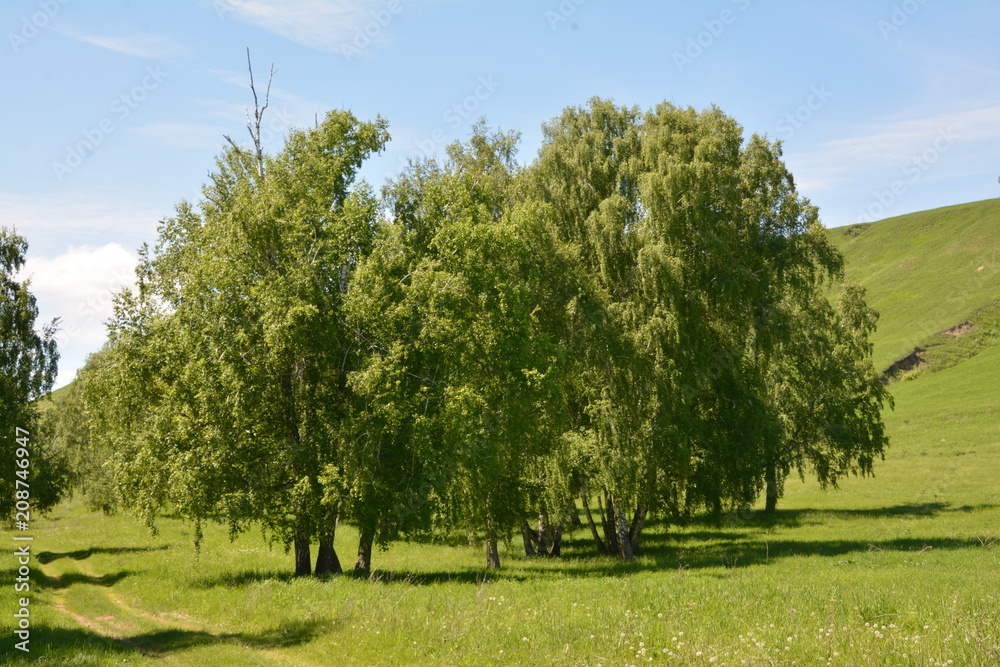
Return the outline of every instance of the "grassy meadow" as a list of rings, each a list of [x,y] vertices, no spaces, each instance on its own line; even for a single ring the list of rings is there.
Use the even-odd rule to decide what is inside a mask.
[[[628,565],[597,556],[587,528],[576,528],[564,540],[562,559],[525,559],[519,541],[501,548],[502,570],[487,571],[483,546],[460,543],[400,543],[374,555],[373,577],[293,578],[291,556],[251,532],[231,542],[224,527],[209,525],[200,555],[193,550],[193,527],[164,516],[153,536],[134,518],[86,512],[79,498],[65,503],[33,525],[31,654],[22,655],[7,632],[0,660],[73,665],[645,665],[1000,665],[1000,347],[987,338],[973,346],[955,336],[941,342],[942,363],[892,385],[896,410],[885,415],[892,443],[874,478],[847,479],[838,490],[820,490],[814,482],[789,479],[775,519],[766,520],[758,510],[680,527],[654,523],[644,532],[641,556]],[[871,224],[854,237],[832,229],[849,260],[848,275],[868,285],[870,300],[884,315],[875,348],[882,368],[913,345],[966,319],[1000,295],[995,260],[1000,241],[1000,202],[983,202],[899,219]],[[0,560],[0,615],[12,619],[14,558]],[[344,566],[352,565],[357,533],[342,526],[335,543]],[[973,275],[943,269],[941,253]],[[965,241],[970,234],[994,243],[978,250]],[[967,222],[967,229],[948,246],[947,232]],[[911,261],[910,272],[925,272],[922,280],[894,268]],[[991,216],[991,227],[976,221]]]

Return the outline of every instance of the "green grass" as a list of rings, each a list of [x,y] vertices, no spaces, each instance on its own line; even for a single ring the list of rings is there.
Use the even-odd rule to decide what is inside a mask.
[[[827,235],[844,255],[847,262],[847,279],[867,286],[869,303],[880,312],[879,330],[874,338],[876,368],[883,369],[936,334],[971,318],[974,312],[1000,298],[1000,198],[915,213],[868,224],[830,229]]]

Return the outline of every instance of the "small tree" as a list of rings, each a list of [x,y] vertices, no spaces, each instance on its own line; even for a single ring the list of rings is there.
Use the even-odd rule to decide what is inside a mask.
[[[68,480],[65,462],[53,452],[46,434],[39,431],[38,400],[50,392],[57,372],[58,354],[55,338],[58,320],[43,326],[41,332],[35,330],[38,313],[35,297],[29,292],[29,280],[17,281],[14,276],[23,266],[28,245],[24,238],[6,227],[0,227],[0,444],[7,462],[27,458],[14,455],[18,449],[27,448],[30,454],[23,478],[14,476],[14,469],[9,465],[0,478],[0,512],[12,519],[18,495],[29,495],[31,511],[45,512],[57,503],[67,490]],[[17,480],[27,482],[27,486],[15,484]]]

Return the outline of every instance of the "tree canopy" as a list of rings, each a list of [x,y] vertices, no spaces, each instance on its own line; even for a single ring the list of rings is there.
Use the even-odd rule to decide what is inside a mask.
[[[695,512],[747,509],[763,492],[770,511],[792,470],[834,486],[844,474],[869,474],[887,443],[879,412],[889,396],[872,367],[869,339],[877,319],[858,288],[846,285],[837,304],[826,296],[842,278],[842,258],[826,240],[816,208],[798,194],[776,143],[751,135],[716,107],[697,112],[665,103],[645,112],[596,98],[546,123],[538,158],[525,166],[516,161],[518,135],[475,125],[468,140],[448,147],[445,159],[414,161],[383,188],[381,204],[356,172],[388,139],[385,121],[361,122],[348,112],[332,112],[313,128],[293,131],[274,156],[229,142],[197,208],[183,202],[160,226],[158,244],[141,252],[138,291],[118,294],[107,345],[82,375],[92,446],[104,448],[118,501],[152,521],[165,503],[196,523],[221,519],[235,534],[255,524],[295,553],[296,573],[311,573],[310,542],[319,541],[315,573],[340,572],[333,536],[340,520],[359,528],[357,569],[370,569],[372,547],[408,535],[459,530],[485,542],[489,567],[499,567],[498,542],[521,532],[527,551],[559,554],[560,527],[582,509],[598,550],[629,561],[639,549],[647,515],[683,522]]]

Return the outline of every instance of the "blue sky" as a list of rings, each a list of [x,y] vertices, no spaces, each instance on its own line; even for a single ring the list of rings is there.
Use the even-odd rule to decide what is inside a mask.
[[[376,189],[413,155],[440,154],[447,142],[464,137],[474,119],[484,114],[490,125],[522,132],[521,160],[530,161],[540,145],[540,124],[595,95],[647,109],[663,100],[700,109],[715,103],[746,129],[782,140],[786,159],[801,192],[819,206],[826,226],[837,226],[1000,195],[1000,6],[995,1],[797,2],[725,0],[706,2],[639,2],[588,0],[481,2],[394,0],[179,0],[168,2],[57,0],[0,2],[0,80],[7,102],[0,107],[5,132],[0,170],[0,224],[14,226],[30,243],[28,267],[43,318],[62,317],[60,385],[69,382],[88,354],[101,346],[112,291],[131,281],[137,246],[155,241],[156,225],[181,199],[196,200],[226,134],[247,142],[245,106],[251,105],[245,50],[249,46],[260,93],[272,62],[276,71],[264,123],[266,146],[277,149],[285,132],[333,108],[347,108],[366,120],[380,114],[389,121],[392,140],[385,152],[366,165],[362,174]]]

